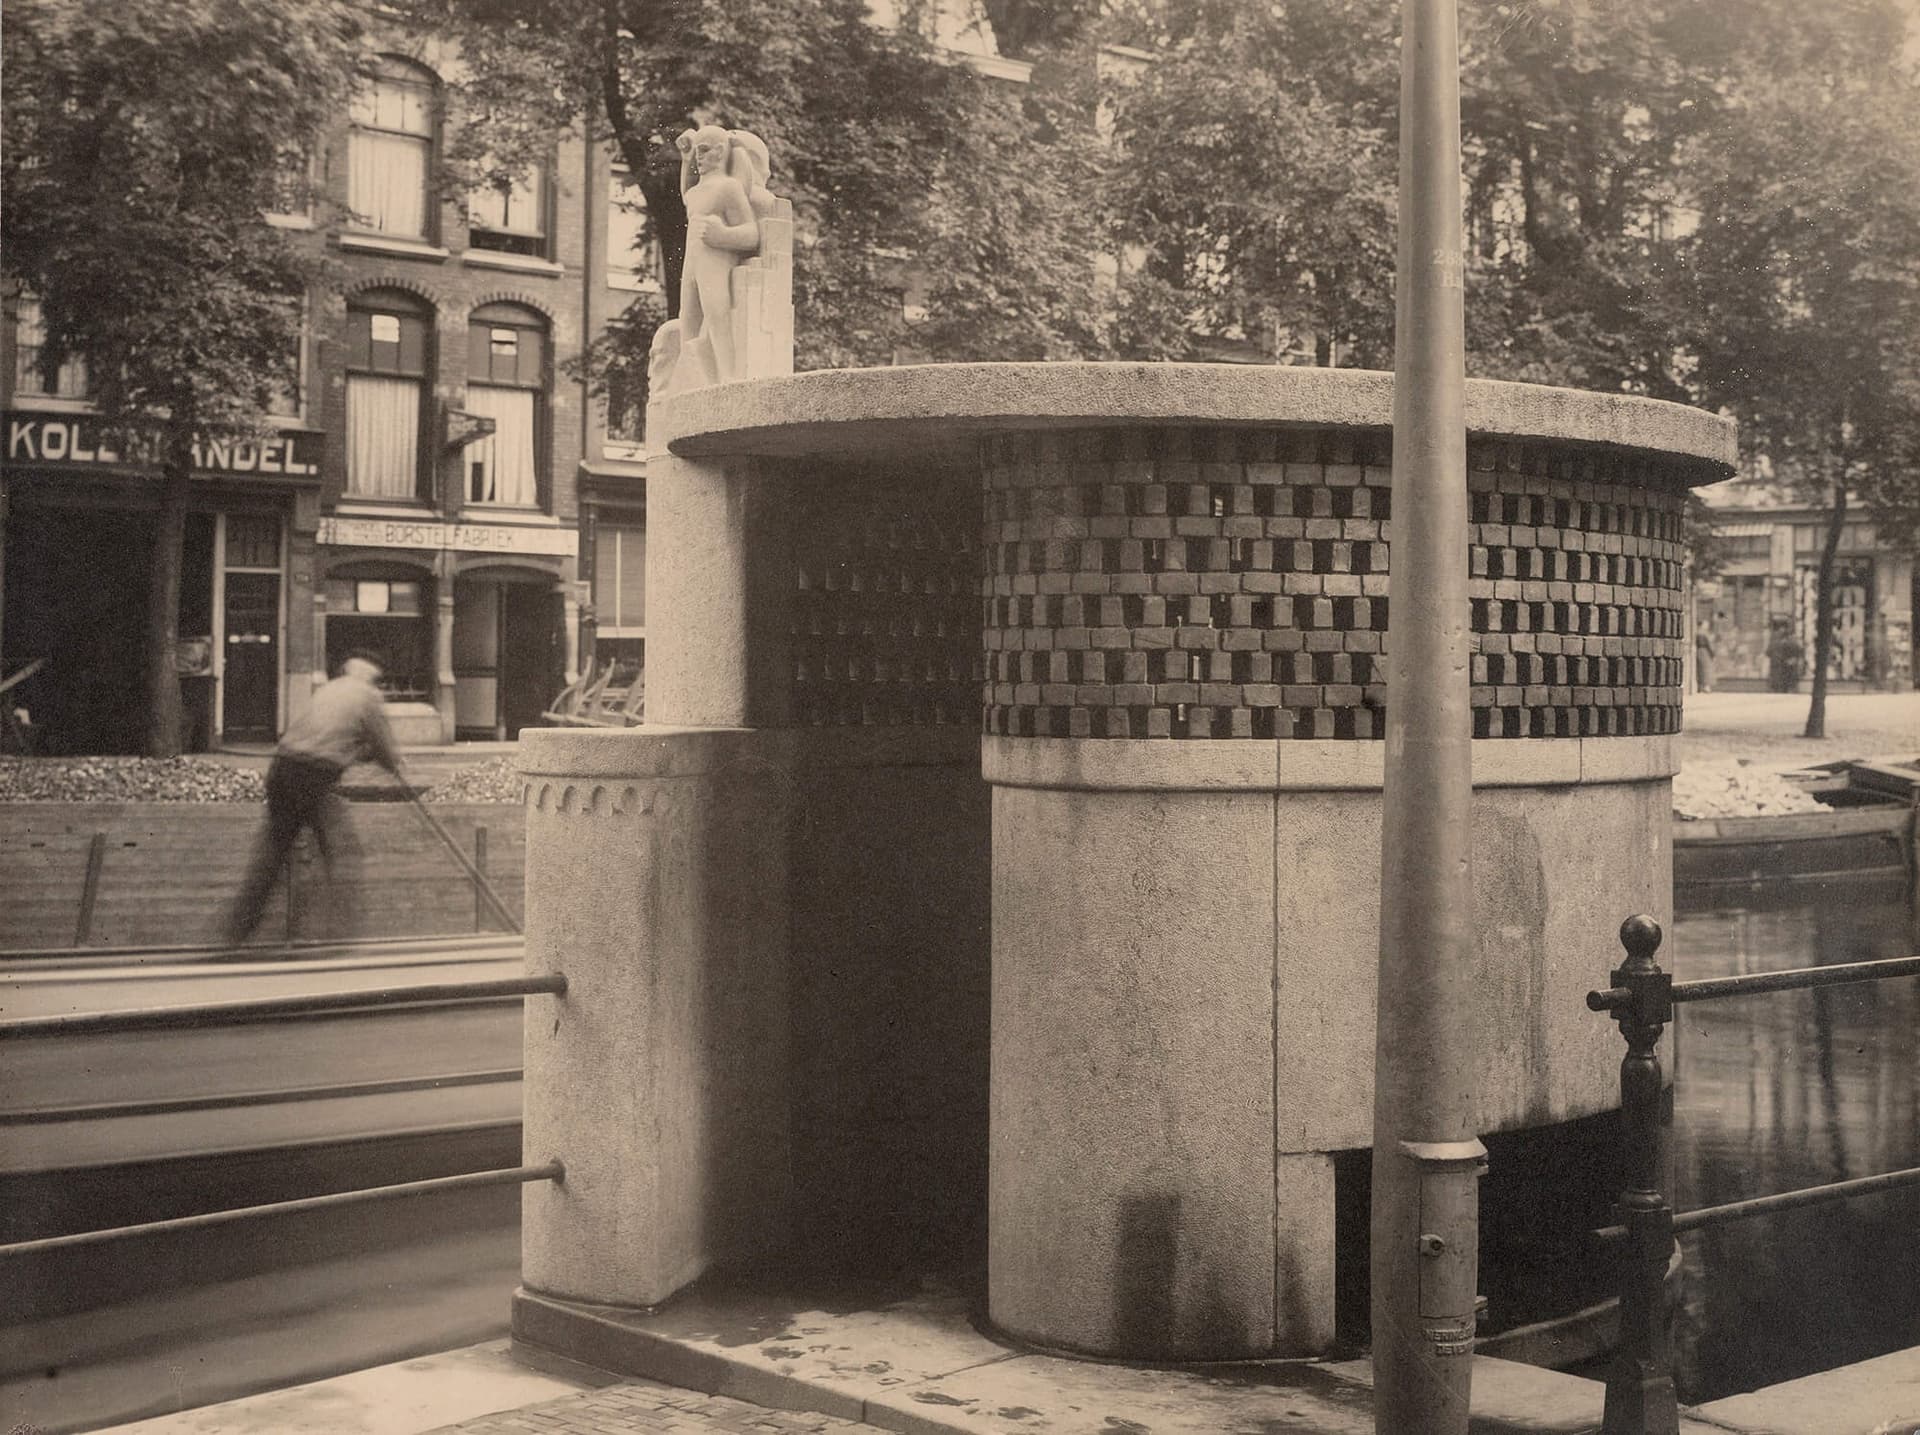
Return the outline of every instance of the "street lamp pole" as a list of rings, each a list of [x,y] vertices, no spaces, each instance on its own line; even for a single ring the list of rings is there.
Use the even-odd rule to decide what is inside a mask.
[[[1478,1179],[1486,1154],[1475,1133],[1476,1012],[1470,980],[1475,947],[1470,859],[1471,758],[1462,224],[1456,0],[1403,0],[1398,256],[1393,435],[1391,581],[1376,1052],[1371,1238],[1375,1430],[1386,1435],[1465,1435],[1468,1422],[1478,1263]]]

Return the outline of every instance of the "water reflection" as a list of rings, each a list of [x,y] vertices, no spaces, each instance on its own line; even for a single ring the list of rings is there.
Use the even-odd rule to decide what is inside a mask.
[[[1682,1007],[1676,1041],[1676,1207],[1681,1210],[1920,1165],[1920,981],[1908,978],[1845,987],[1735,998]],[[1920,1344],[1920,1190],[1911,1189],[1748,1220],[1682,1236],[1686,1270],[1675,1336],[1682,1398],[1692,1404]],[[1740,910],[1680,911],[1671,948],[1677,978],[1690,979],[1906,955],[1916,951],[1916,916],[1903,883],[1831,882],[1739,895]]]

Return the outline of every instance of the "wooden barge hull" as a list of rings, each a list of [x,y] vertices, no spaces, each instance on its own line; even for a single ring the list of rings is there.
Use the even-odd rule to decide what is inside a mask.
[[[1746,887],[1805,880],[1905,877],[1914,871],[1916,810],[1912,807],[1887,805],[1805,814],[1673,821],[1675,895],[1691,890]]]

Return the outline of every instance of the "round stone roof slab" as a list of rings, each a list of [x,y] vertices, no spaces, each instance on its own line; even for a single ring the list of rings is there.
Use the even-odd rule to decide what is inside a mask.
[[[678,394],[652,405],[648,421],[650,439],[682,457],[789,456],[931,451],[964,445],[980,434],[1098,426],[1188,425],[1391,428],[1393,375],[1378,371],[1287,366],[1124,362],[1120,363],[981,363],[815,371],[778,378],[735,382]],[[1476,435],[1573,442],[1695,459],[1703,466],[1702,483],[1731,474],[1736,454],[1733,422],[1687,406],[1640,397],[1516,383],[1469,379],[1466,390],[1466,427]]]

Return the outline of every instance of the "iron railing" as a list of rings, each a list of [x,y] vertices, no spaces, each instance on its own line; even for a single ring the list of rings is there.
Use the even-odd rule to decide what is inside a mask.
[[[58,1036],[106,1035],[148,1030],[238,1024],[313,1015],[334,1014],[408,1006],[444,1006],[493,1001],[539,994],[565,996],[567,981],[558,973],[539,976],[398,986],[113,1011],[62,1014],[0,1021],[0,1040]]]
[[[1663,1287],[1676,1233],[1765,1214],[1920,1184],[1920,1168],[1891,1172],[1675,1214],[1661,1188],[1659,1155],[1663,1125],[1662,1070],[1655,1047],[1677,1003],[1920,975],[1920,956],[1677,983],[1655,960],[1663,930],[1651,916],[1637,915],[1624,922],[1619,933],[1628,958],[1610,974],[1610,987],[1587,995],[1590,1010],[1612,1013],[1629,1047],[1621,1066],[1622,1136],[1627,1182],[1616,1205],[1622,1221],[1595,1232],[1601,1239],[1625,1244],[1620,1291],[1620,1340],[1607,1378],[1602,1435],[1678,1435],[1679,1409],[1672,1375],[1671,1332]]]
[[[564,1182],[564,1163],[553,1160],[544,1163],[466,1173],[207,1212],[180,1217],[40,1238],[0,1245],[0,1260],[37,1256],[141,1237],[182,1234],[252,1218],[320,1211],[468,1189],[545,1181]]]
[[[443,1006],[518,998],[536,994],[565,995],[568,981],[560,973],[477,982],[424,984],[120,1011],[67,1014],[0,1021],[0,1040],[57,1036],[88,1036],[150,1030],[280,1020],[289,1017],[418,1006]],[[32,1257],[135,1238],[180,1234],[264,1216],[297,1214],[475,1188],[546,1181],[564,1182],[564,1163],[552,1160],[539,1164],[480,1171],[349,1190],[128,1225],[65,1234],[0,1245],[0,1260]]]

